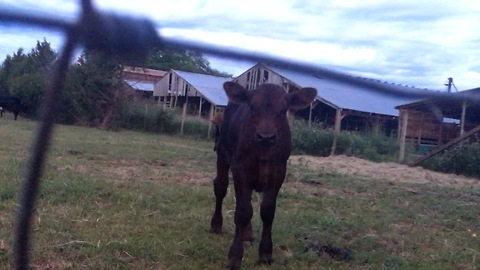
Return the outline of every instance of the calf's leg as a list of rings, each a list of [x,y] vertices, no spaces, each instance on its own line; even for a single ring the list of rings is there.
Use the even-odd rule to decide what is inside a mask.
[[[216,200],[214,213],[211,219],[211,223],[210,232],[218,234],[222,232],[223,221],[222,210],[223,200],[226,195],[228,186],[228,175],[230,167],[228,163],[225,158],[224,158],[219,155],[217,158],[217,175],[214,181],[214,188],[215,200]]]
[[[244,251],[243,244],[243,240],[245,232],[251,221],[253,214],[253,210],[252,206],[251,201],[252,190],[247,188],[243,187],[235,182],[236,197],[235,222],[235,233],[234,238],[229,251],[227,269],[231,270],[240,269]]]
[[[259,260],[261,263],[270,264],[273,262],[273,258],[272,254],[273,246],[271,232],[272,234],[272,227],[276,209],[276,204],[278,193],[282,185],[286,175],[286,164],[281,164],[280,166],[270,167],[266,166],[264,175],[267,179],[267,186],[264,192],[260,208],[260,213],[263,225],[261,238],[259,248]]]
[[[276,206],[276,202],[278,191],[274,190],[268,190],[264,192],[262,202],[260,208],[260,213],[263,224],[261,239],[259,247],[259,262],[266,264],[271,264],[273,261],[272,252],[273,246],[271,234],[272,230],[272,226],[275,214]]]

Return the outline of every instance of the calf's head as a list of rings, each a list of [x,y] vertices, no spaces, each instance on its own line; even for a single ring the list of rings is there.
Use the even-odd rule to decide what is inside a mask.
[[[254,141],[258,144],[264,146],[273,146],[277,141],[281,128],[288,128],[287,113],[288,109],[300,109],[309,106],[316,96],[318,92],[313,88],[303,88],[288,94],[278,85],[270,84],[265,84],[261,85],[256,89],[252,91],[247,90],[237,83],[233,82],[227,82],[223,85],[230,102],[238,104],[245,104],[249,106],[249,110],[247,118],[248,124],[252,126]]]

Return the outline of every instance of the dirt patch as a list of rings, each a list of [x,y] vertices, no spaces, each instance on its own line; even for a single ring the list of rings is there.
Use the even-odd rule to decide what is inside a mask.
[[[469,178],[464,176],[452,174],[448,174],[431,171],[420,167],[411,167],[401,164],[392,162],[378,163],[354,157],[342,155],[330,157],[318,157],[303,155],[291,156],[289,160],[290,164],[305,166],[315,170],[322,170],[335,173],[388,181],[396,182],[419,183],[425,183],[449,186],[473,186],[480,187],[480,180],[475,178]]]

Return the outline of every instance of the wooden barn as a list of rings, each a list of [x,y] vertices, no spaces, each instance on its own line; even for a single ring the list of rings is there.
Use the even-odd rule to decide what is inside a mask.
[[[223,89],[223,83],[231,80],[231,78],[208,75],[175,70],[172,69],[160,80],[155,85],[153,96],[158,97],[158,104],[165,109],[172,108],[182,107],[182,120],[187,115],[193,115],[205,119],[212,119],[215,112],[222,111],[227,104],[228,99]]]
[[[164,71],[151,69],[141,67],[137,67],[125,66],[122,74],[125,85],[135,93],[135,97],[140,98],[148,98],[153,96],[154,88],[155,84],[168,72]]]
[[[442,97],[433,98],[404,104],[396,107],[399,111],[400,119],[400,144],[401,146],[399,159],[403,161],[406,141],[412,141],[424,148],[426,153],[430,148],[437,146],[441,146],[450,142],[477,128],[480,124],[480,88],[476,88],[455,93],[451,93]]]
[[[396,134],[398,127],[398,111],[394,107],[419,99],[410,97],[389,95],[373,91],[365,86],[352,84],[314,74],[308,74],[258,63],[235,79],[237,81],[248,89],[252,89],[262,83],[272,83],[282,85],[287,92],[293,91],[302,87],[315,87],[318,91],[317,99],[310,108],[297,113],[307,119],[322,123],[327,127],[333,127],[337,130],[384,132],[387,136]],[[371,84],[381,84],[393,90],[399,90],[415,93],[424,93],[429,90],[387,83],[372,79],[356,78],[360,80],[369,80]]]

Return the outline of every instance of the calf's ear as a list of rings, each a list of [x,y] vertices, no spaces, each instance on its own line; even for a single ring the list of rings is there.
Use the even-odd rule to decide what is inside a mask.
[[[223,87],[230,102],[235,103],[248,103],[250,100],[250,92],[244,88],[239,84],[235,82],[224,82]]]
[[[288,104],[291,109],[301,109],[309,106],[313,101],[317,95],[317,91],[315,88],[307,87],[306,88],[302,88],[287,95],[286,99]]]

